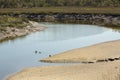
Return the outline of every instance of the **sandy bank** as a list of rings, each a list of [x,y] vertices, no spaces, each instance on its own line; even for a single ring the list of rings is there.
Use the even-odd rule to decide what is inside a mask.
[[[119,68],[120,64],[120,61],[115,61],[113,62],[104,63],[88,64],[83,64],[75,65],[59,66],[49,66],[45,67],[31,68],[26,69],[8,78],[7,80],[120,80],[120,66]]]
[[[0,41],[1,41],[12,38],[23,36],[28,34],[32,32],[41,31],[45,29],[46,27],[43,25],[38,24],[40,23],[29,21],[30,25],[31,26],[27,26],[23,28],[10,27],[6,27],[6,30],[1,32],[0,33]]]
[[[76,49],[64,52],[53,56],[42,60],[40,61],[47,62],[80,62],[84,63],[87,62],[91,63],[96,62],[106,62],[104,61],[108,62],[109,61],[120,60],[120,40],[116,41],[110,42],[94,45],[94,46],[85,47],[85,48]]]
[[[116,61],[102,62],[104,63],[87,64],[76,64],[72,65],[56,66],[36,67],[34,68],[29,68],[21,71],[14,75],[10,76],[7,80],[120,80],[120,60],[114,60]],[[120,56],[120,49],[119,51],[120,45],[120,41],[112,41],[114,42],[110,42],[99,44],[92,46],[84,48],[78,49],[73,50],[65,52],[66,53],[59,54],[49,58],[48,58],[44,60],[59,62],[65,61],[65,58],[68,61],[72,62],[77,61],[95,60],[99,59],[114,58]]]

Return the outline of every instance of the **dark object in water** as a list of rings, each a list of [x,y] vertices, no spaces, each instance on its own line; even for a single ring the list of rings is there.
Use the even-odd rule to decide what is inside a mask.
[[[35,53],[39,52],[37,51],[36,49]]]
[[[95,63],[93,62],[87,62],[90,64]]]
[[[43,53],[39,51],[39,54]]]
[[[49,55],[49,57],[52,57],[52,55]]]
[[[105,62],[105,60],[98,60],[95,62]]]

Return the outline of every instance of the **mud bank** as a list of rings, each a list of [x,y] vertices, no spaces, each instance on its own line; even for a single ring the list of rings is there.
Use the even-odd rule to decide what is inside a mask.
[[[6,27],[3,32],[2,30],[0,33],[0,41],[8,40],[9,39],[18,37],[26,35],[32,32],[41,31],[45,29],[46,27],[45,26],[40,24],[36,22],[29,21],[30,25],[23,28],[10,27]]]

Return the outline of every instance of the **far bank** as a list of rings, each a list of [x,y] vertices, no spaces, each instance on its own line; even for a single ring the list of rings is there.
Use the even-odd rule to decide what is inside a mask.
[[[118,7],[95,7],[97,8],[93,7],[41,7],[37,8],[6,8],[0,9],[0,15],[2,16],[7,15],[17,17],[22,17],[27,18],[31,20],[42,22],[44,21],[44,22],[48,21],[46,22],[58,22],[71,23],[88,24],[103,25],[109,27],[120,27],[119,24],[120,26],[120,8]]]

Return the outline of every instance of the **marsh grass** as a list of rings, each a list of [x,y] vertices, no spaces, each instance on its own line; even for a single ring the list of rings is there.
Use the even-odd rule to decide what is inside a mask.
[[[0,16],[0,30],[3,31],[4,31],[6,27],[11,27],[22,28],[27,26],[29,22],[28,21],[26,18],[19,17],[5,16]]]
[[[27,13],[31,14],[36,13],[34,14],[44,13],[48,14],[59,13],[76,13],[79,14],[77,13],[82,14],[86,14],[90,13],[95,14],[118,14],[119,16],[120,12],[120,8],[118,7],[100,7],[94,8],[96,7],[92,8],[94,7],[41,7],[39,8],[12,8],[0,9],[0,14],[18,14],[25,13],[29,14]]]

